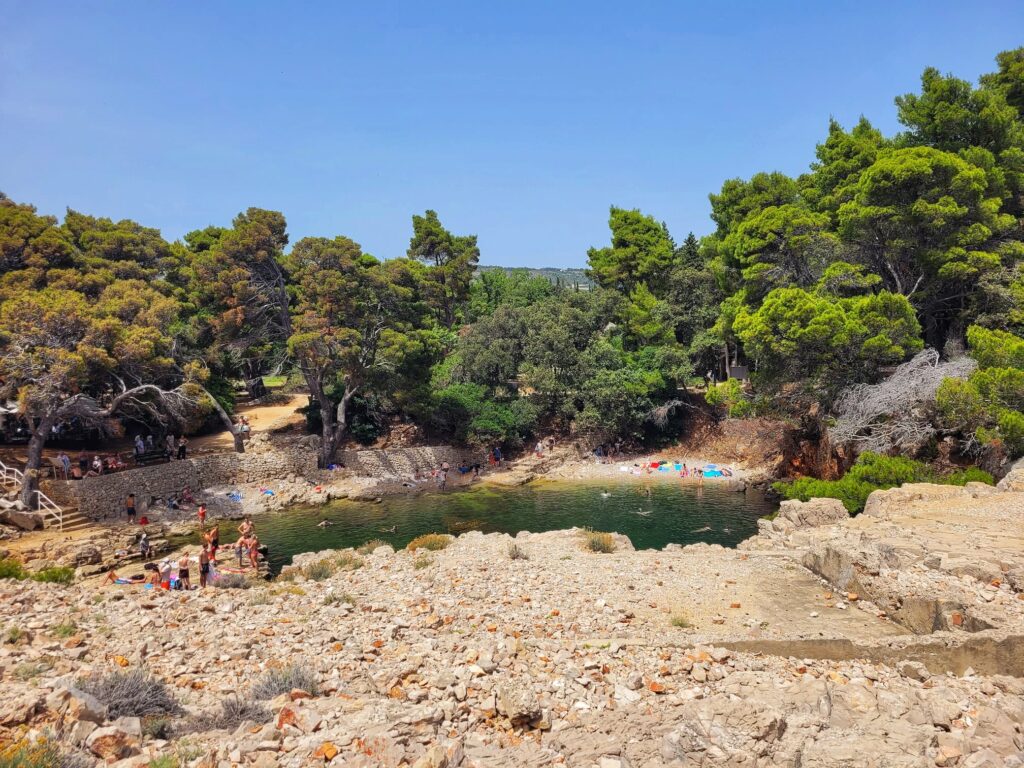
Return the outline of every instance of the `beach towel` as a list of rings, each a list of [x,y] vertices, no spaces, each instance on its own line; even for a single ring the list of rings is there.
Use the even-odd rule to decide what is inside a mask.
[[[662,465],[658,467],[658,471],[661,472],[668,472],[670,468],[666,465]]]
[[[704,474],[705,477],[722,477],[722,472],[716,469],[705,469]]]

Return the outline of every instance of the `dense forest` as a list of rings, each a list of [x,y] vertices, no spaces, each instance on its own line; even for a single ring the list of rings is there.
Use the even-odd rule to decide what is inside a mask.
[[[939,437],[952,437],[965,457],[1024,453],[1024,106],[1024,48],[997,55],[997,69],[975,84],[927,68],[919,91],[895,98],[902,132],[886,138],[865,117],[848,129],[832,120],[807,173],[795,178],[774,171],[726,181],[710,198],[714,233],[675,240],[663,223],[639,210],[611,208],[610,242],[587,251],[591,291],[521,271],[479,270],[477,237],[449,232],[433,210],[413,217],[407,254],[381,261],[345,235],[289,241],[284,214],[250,207],[226,226],[207,226],[168,243],[156,229],[68,210],[62,222],[0,195],[0,394],[31,425],[30,466],[49,436],[68,424],[109,429],[118,418],[193,424],[217,417],[231,430],[236,382],[260,396],[264,375],[286,373],[310,392],[309,423],[320,435],[324,464],[347,439],[371,440],[397,420],[415,423],[430,437],[515,448],[541,431],[637,443],[671,438],[687,419],[688,387],[708,385],[707,401],[725,414],[800,417],[814,407],[845,441],[883,452],[919,453]],[[750,371],[750,381],[728,377],[737,365]]]

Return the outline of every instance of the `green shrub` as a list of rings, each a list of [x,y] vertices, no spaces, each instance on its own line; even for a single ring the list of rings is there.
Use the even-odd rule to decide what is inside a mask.
[[[862,511],[869,495],[875,490],[892,488],[906,483],[927,482],[944,484],[961,485],[968,481],[993,482],[991,475],[976,468],[965,469],[946,477],[939,476],[926,464],[903,457],[892,457],[868,452],[861,455],[847,473],[839,480],[829,481],[812,478],[802,478],[792,482],[779,482],[774,484],[773,488],[785,498],[806,501],[812,498],[838,498],[852,515]]]
[[[45,737],[32,741],[22,736],[16,740],[0,743],[0,768],[88,768],[94,764],[94,760],[87,756],[74,752],[66,752],[57,742]]]
[[[526,551],[516,543],[514,542],[508,546],[508,555],[511,560],[525,560],[529,559]]]
[[[56,567],[42,570],[31,575],[31,579],[38,582],[49,583],[69,584],[73,582],[74,578],[74,569],[69,567]]]
[[[422,553],[415,558],[413,562],[414,569],[419,570],[423,569],[432,565],[434,561],[432,557],[426,553]]]
[[[9,558],[0,559],[0,579],[8,578],[20,580],[27,578],[27,574],[20,562]]]
[[[66,621],[56,625],[51,630],[54,635],[59,638],[64,639],[71,637],[76,633],[77,627],[75,623],[70,621]]]
[[[979,482],[991,485],[995,485],[995,479],[991,474],[977,467],[972,466],[955,472],[942,479],[943,484],[962,486],[969,482]]]
[[[736,379],[731,379],[709,388],[704,400],[710,405],[723,407],[730,418],[744,418],[754,415],[755,409],[753,404],[744,389],[740,381]]]

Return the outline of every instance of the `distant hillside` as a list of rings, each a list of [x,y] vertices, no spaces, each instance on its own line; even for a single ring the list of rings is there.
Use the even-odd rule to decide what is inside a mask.
[[[487,266],[482,265],[478,267],[478,272],[483,272],[500,270],[508,273],[517,272],[525,272],[534,277],[542,277],[553,283],[558,283],[570,287],[578,284],[581,289],[589,289],[594,283],[587,275],[585,269],[535,268],[519,267]]]

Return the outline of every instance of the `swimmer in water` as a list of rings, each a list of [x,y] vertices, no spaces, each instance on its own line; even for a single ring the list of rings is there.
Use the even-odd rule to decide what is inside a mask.
[[[317,524],[317,527],[323,528],[334,525],[335,524],[331,521],[326,519],[321,521]]]
[[[691,531],[691,533],[695,533],[706,532],[710,531],[713,529],[709,526],[704,526],[704,527],[697,529]]]

